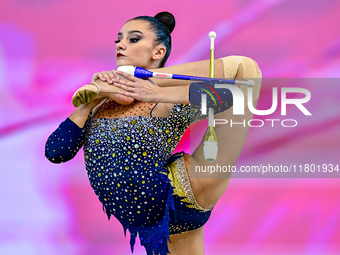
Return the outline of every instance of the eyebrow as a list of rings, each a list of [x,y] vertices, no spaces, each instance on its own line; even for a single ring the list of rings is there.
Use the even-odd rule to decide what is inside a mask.
[[[143,34],[141,31],[137,30],[131,30],[133,31],[129,31],[128,34],[138,33]],[[119,31],[118,36],[123,34],[120,32]]]

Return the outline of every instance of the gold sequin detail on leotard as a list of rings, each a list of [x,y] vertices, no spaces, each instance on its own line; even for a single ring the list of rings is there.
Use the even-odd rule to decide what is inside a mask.
[[[174,194],[177,195],[182,198],[181,201],[185,202],[187,207],[196,209],[197,210],[207,212],[205,211],[209,211],[212,209],[205,209],[198,204],[195,198],[191,185],[185,164],[185,162],[184,157],[181,157],[170,163],[167,167],[169,171],[168,176],[171,182],[171,184],[174,189]]]

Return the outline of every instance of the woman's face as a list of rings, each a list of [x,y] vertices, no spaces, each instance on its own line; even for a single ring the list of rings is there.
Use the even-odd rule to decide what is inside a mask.
[[[155,34],[149,27],[150,25],[148,21],[140,20],[130,20],[123,26],[118,34],[118,39],[116,42],[116,63],[117,67],[125,65],[130,65],[137,66],[148,69],[157,68],[159,65],[160,61],[164,55],[165,48],[163,46],[164,50],[160,50],[162,47],[161,45],[155,45]]]

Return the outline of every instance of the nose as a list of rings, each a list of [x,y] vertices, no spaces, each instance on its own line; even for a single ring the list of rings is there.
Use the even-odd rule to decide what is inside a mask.
[[[126,45],[124,41],[124,39],[123,39],[121,40],[120,41],[120,42],[116,44],[116,49],[119,50],[125,50],[126,49]]]

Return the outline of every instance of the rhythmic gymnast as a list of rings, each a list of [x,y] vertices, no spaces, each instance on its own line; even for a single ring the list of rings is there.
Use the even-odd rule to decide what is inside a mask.
[[[190,124],[204,118],[200,113],[199,98],[202,92],[202,83],[197,82],[190,85],[188,81],[180,80],[167,80],[155,78],[144,80],[115,70],[107,72],[96,73],[93,78],[94,82],[84,86],[77,90],[71,102],[79,107],[51,134],[46,143],[45,155],[53,163],[65,162],[73,158],[83,145],[85,164],[91,186],[102,204],[108,217],[114,216],[123,224],[124,231],[129,230],[132,251],[137,235],[148,254],[204,254],[203,226],[210,217],[211,211],[229,184],[230,176],[222,178],[190,178],[190,165],[207,165],[203,155],[202,142],[191,155],[182,153],[171,155],[183,133]],[[190,63],[163,68],[171,50],[171,33],[175,25],[174,16],[166,11],[153,16],[140,16],[126,22],[118,34],[116,49],[116,67],[127,65],[139,66],[148,70],[197,76],[209,77],[209,60]],[[223,125],[216,127],[216,134],[228,142],[219,142],[219,155],[214,163],[221,165],[234,165],[242,150],[249,128],[236,128]],[[255,61],[245,57],[232,56],[215,60],[215,77],[226,79],[261,78],[261,73]],[[225,90],[220,93],[223,104],[217,107],[213,104],[213,100],[208,100],[208,107],[214,107],[220,118],[237,120],[239,117],[232,116],[232,100],[231,93]],[[255,82],[253,93],[254,107],[259,96],[260,82]],[[246,109],[242,119],[252,119],[252,113]],[[248,89],[242,88],[246,97]]]

